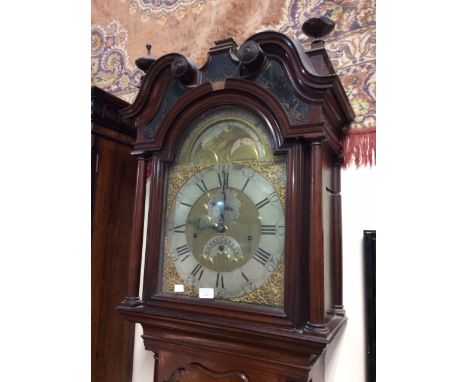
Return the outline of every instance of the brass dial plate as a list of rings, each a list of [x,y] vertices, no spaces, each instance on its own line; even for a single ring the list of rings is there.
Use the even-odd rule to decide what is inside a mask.
[[[193,122],[182,142],[176,162],[170,169],[168,187],[163,278],[163,293],[174,293],[174,284],[184,284],[184,295],[198,296],[198,288],[207,287],[214,289],[215,297],[241,302],[279,306],[283,306],[284,284],[284,251],[285,229],[284,210],[286,173],[285,158],[274,157],[264,124],[257,116],[245,110],[229,107],[220,107],[204,114]]]
[[[260,195],[250,204],[246,203],[245,207],[250,206],[248,220],[252,219],[253,223],[244,229],[232,228],[222,233],[217,233],[214,226],[219,215],[205,207],[197,205],[219,192],[219,187],[213,187],[213,191],[203,193],[199,189],[199,195],[194,196],[194,204],[189,200],[182,200],[180,191],[188,179],[197,180],[201,178],[198,174],[208,170],[194,166],[175,166],[171,169],[169,180],[167,226],[165,248],[163,292],[168,293],[174,293],[174,284],[185,284],[185,295],[198,297],[198,288],[203,286],[216,288],[216,280],[219,288],[223,279],[219,279],[217,274],[232,271],[243,277],[240,270],[249,260],[259,264],[257,260],[252,260],[252,256],[260,241],[262,229],[262,221],[259,217],[255,204],[263,200]],[[272,187],[278,198],[282,216],[279,224],[269,224],[263,219],[264,226],[276,226],[274,227],[264,227],[263,231],[273,235],[264,235],[264,240],[270,240],[275,237],[283,239],[276,244],[282,247],[281,253],[276,253],[268,266],[270,271],[260,285],[244,284],[241,293],[235,296],[218,288],[217,297],[228,298],[234,301],[277,306],[283,306],[284,264],[284,216],[286,165],[283,160],[269,162],[236,162],[231,165],[251,169],[264,178]],[[203,259],[203,248],[212,238],[229,236],[234,229],[234,240],[241,241],[239,237],[247,235],[248,244],[248,232],[252,232],[252,247],[249,252],[247,249],[237,267],[233,261],[230,266],[222,263],[210,266],[207,259]],[[180,218],[181,222],[174,220],[174,210],[179,203],[179,208],[184,205],[180,203],[190,204],[202,212],[191,212],[191,208],[187,207],[187,214],[186,225],[181,227],[184,217]],[[191,254],[183,263],[190,264],[184,274],[176,268],[176,264],[173,260],[177,254],[177,247],[182,257],[178,256],[180,261],[190,253]],[[209,228],[206,220],[201,232],[196,229],[199,222],[191,216],[199,216],[200,221],[211,212],[213,226]],[[194,243],[193,233],[201,239],[198,248]],[[200,280],[198,280],[202,268],[197,269],[198,264],[202,265],[204,272]],[[241,193],[236,188],[232,187],[231,192]],[[179,237],[178,241],[171,242],[175,236]],[[245,195],[242,200],[244,201],[249,197]],[[271,269],[273,262],[277,267]],[[260,232],[256,240],[253,239]],[[194,278],[192,272],[197,273]],[[186,232],[173,232],[177,230]],[[202,281],[208,282],[203,285]],[[248,277],[247,272],[243,273]]]

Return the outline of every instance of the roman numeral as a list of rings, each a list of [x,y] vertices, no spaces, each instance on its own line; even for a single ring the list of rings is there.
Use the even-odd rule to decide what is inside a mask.
[[[176,248],[177,254],[179,256],[183,255],[184,254],[189,252],[190,250],[187,243],[184,245],[180,246]]]
[[[184,202],[180,202],[181,204],[191,208],[192,206],[193,205]]]
[[[218,179],[220,187],[229,187],[229,172],[225,172],[223,171],[222,173],[218,173]]]
[[[220,284],[222,289],[223,287],[224,289],[224,279],[222,274],[218,273],[217,272],[216,287],[218,288]]]
[[[181,224],[183,225],[175,226],[174,228],[174,232],[179,233],[185,233],[185,229],[183,229],[185,226],[185,224]]]
[[[188,246],[188,244],[184,244],[179,247],[176,248],[177,256],[177,258],[181,257],[185,255],[186,255],[180,262],[182,263],[190,257],[190,249]]]
[[[267,196],[267,197],[260,201],[256,204],[257,209],[259,209],[263,207],[272,201],[273,202],[277,202],[278,200],[278,196],[275,191],[272,193]]]
[[[249,280],[246,275],[242,272],[241,273],[241,274],[246,281],[249,282]]]
[[[265,266],[269,259],[272,255],[266,251],[259,247],[253,256],[254,259],[264,266]]]
[[[261,225],[261,234],[264,235],[275,235],[276,233],[276,225]]]
[[[208,189],[203,179],[201,179],[197,184],[196,182],[197,187],[203,192],[201,193],[204,193],[208,191]]]
[[[180,256],[187,255],[181,259],[181,262],[185,261],[189,256],[190,258],[190,250],[188,246],[188,244],[186,244],[176,248],[177,256],[177,258],[182,257]]]
[[[250,180],[250,178],[248,178],[244,184],[244,186],[243,186],[241,191],[244,192],[244,191],[248,184]]]
[[[267,196],[266,198],[265,198],[256,204],[257,209],[260,209],[266,205],[270,202]]]
[[[197,277],[197,274],[199,274],[198,276],[198,280],[200,280],[204,272],[204,268],[199,264],[198,263],[192,271],[191,274],[193,277]]]

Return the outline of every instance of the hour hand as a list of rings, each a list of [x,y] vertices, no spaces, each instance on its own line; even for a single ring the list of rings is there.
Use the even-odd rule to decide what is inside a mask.
[[[223,214],[221,214],[217,225],[217,232],[220,233],[226,232],[227,228],[225,224],[224,223],[224,218]]]
[[[218,231],[218,224],[212,222],[210,217],[206,215],[205,214],[198,222],[198,229],[200,230],[209,229],[213,229],[216,231]]]

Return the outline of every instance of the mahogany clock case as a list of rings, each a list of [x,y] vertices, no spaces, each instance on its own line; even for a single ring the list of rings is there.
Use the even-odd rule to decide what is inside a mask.
[[[187,355],[186,364],[200,359],[203,367],[214,370],[224,364],[224,371],[236,371],[236,364],[249,371],[251,380],[268,381],[305,380],[315,369],[310,365],[321,365],[323,351],[346,321],[342,303],[340,170],[341,166],[342,132],[354,116],[341,84],[331,65],[322,42],[318,40],[307,53],[287,36],[274,32],[262,32],[249,38],[239,49],[232,39],[218,41],[210,51],[207,63],[200,69],[180,54],[169,54],[153,62],[147,72],[135,102],[121,114],[132,121],[138,132],[133,152],[139,159],[130,256],[128,294],[117,309],[128,319],[143,324],[145,347],[155,352],[156,362],[155,381],[166,381]],[[284,303],[283,307],[241,303],[227,300],[207,300],[164,293],[162,287],[163,243],[169,169],[175,158],[183,136],[191,122],[203,113],[220,106],[234,106],[251,112],[264,122],[274,153],[286,158]],[[144,170],[148,162],[151,167],[150,189],[143,292],[140,300],[138,284],[141,260],[145,193]],[[251,377],[259,372],[258,378]]]

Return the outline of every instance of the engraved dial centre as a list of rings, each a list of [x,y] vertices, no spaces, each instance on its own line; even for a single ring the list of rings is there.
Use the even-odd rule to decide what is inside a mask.
[[[214,188],[201,195],[193,205],[188,215],[186,236],[188,244],[199,263],[207,268],[217,272],[227,272],[238,268],[245,264],[252,256],[257,246],[261,231],[261,220],[254,202],[244,193],[232,188]]]

